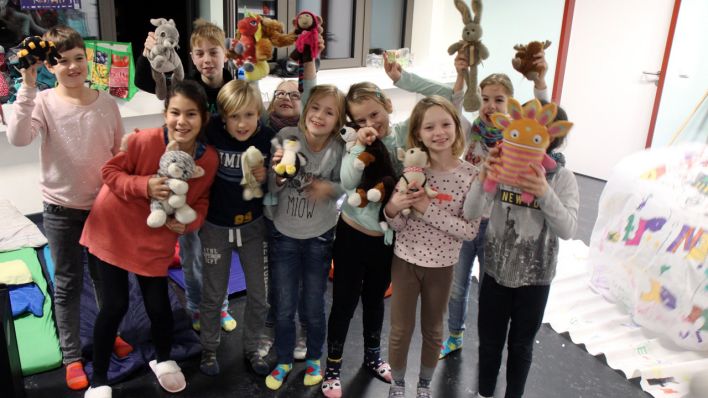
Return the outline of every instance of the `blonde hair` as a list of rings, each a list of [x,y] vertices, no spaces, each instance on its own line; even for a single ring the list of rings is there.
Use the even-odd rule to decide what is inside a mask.
[[[285,84],[294,84],[297,90],[297,80],[287,80],[283,79],[276,87],[276,91],[280,89],[280,87],[284,85]],[[268,113],[270,113],[274,111],[274,107],[275,97],[274,95],[273,97],[270,101],[267,109]]]
[[[418,133],[420,129],[426,112],[432,107],[437,106],[441,108],[451,116],[455,125],[455,140],[452,146],[452,152],[455,157],[459,157],[462,153],[464,149],[464,138],[460,119],[456,109],[449,100],[437,95],[424,98],[417,103],[414,108],[409,119],[408,139],[407,144],[408,148],[418,147],[428,151],[420,138]]]
[[[53,42],[56,48],[57,52],[62,52],[70,50],[74,48],[80,48],[85,50],[85,45],[82,37],[77,31],[67,26],[62,25],[58,25],[48,30],[43,34],[42,39]]]
[[[309,98],[304,106],[302,114],[298,123],[299,129],[303,132],[307,132],[306,121],[306,116],[310,109],[314,101],[327,96],[331,96],[335,98],[337,115],[338,120],[332,132],[333,135],[339,135],[339,131],[344,125],[346,121],[345,100],[344,94],[335,85],[327,84],[318,85],[311,89]]]
[[[206,41],[211,44],[219,46],[225,50],[225,33],[222,28],[204,19],[200,18],[193,22],[193,30],[190,39],[190,48],[192,49],[197,46],[198,46],[200,41]]]
[[[260,104],[261,98],[259,90],[253,85],[243,80],[231,80],[220,89],[217,96],[217,106],[219,114],[224,118],[245,107],[252,106],[256,107],[258,113],[260,113],[261,108]]]
[[[353,121],[350,109],[350,104],[359,104],[366,100],[372,100],[382,105],[389,115],[393,111],[390,99],[382,91],[379,87],[372,83],[368,82],[361,82],[351,86],[346,96],[346,111],[349,118]]]
[[[500,73],[495,73],[488,76],[480,82],[479,86],[482,91],[486,86],[495,85],[499,85],[503,87],[506,91],[507,96],[513,97],[514,93],[513,85],[510,79],[506,74]]]

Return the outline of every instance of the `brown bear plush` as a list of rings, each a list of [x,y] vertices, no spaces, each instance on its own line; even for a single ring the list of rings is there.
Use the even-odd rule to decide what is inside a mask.
[[[533,41],[525,45],[521,44],[514,45],[514,49],[517,51],[515,56],[512,60],[512,67],[519,72],[529,80],[535,80],[541,71],[539,65],[535,65],[534,62],[537,58],[534,56],[546,49],[552,44],[547,40],[543,42]]]

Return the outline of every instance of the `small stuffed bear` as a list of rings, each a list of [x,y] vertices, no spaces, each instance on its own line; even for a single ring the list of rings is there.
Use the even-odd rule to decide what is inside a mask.
[[[541,71],[539,65],[535,65],[536,55],[546,49],[552,44],[547,40],[543,42],[532,41],[526,45],[518,44],[513,47],[517,51],[512,61],[513,68],[519,72],[529,80],[535,80]]]
[[[176,220],[183,224],[188,224],[192,222],[197,218],[197,214],[186,202],[186,194],[189,188],[187,181],[192,178],[198,178],[204,175],[204,171],[201,167],[196,165],[192,156],[187,153],[180,150],[176,141],[172,141],[166,146],[166,150],[160,159],[159,166],[158,175],[162,177],[168,177],[165,183],[169,186],[171,193],[167,200],[162,201],[160,200],[152,199],[150,205],[150,213],[147,219],[147,225],[152,228],[158,228],[164,225],[167,220],[167,216],[174,214]]]
[[[248,201],[254,198],[259,198],[263,197],[263,192],[260,184],[251,172],[252,169],[263,165],[264,161],[264,155],[254,146],[249,146],[245,152],[241,156],[241,169],[243,173],[241,184],[243,187],[243,199]]]
[[[19,46],[21,48],[17,53],[17,68],[22,69],[27,69],[32,65],[39,61],[46,61],[52,66],[58,63],[57,59],[61,57],[56,49],[55,44],[51,41],[42,40],[40,36],[29,36],[23,40]]]
[[[400,178],[395,191],[402,192],[406,192],[411,183],[415,182],[424,189],[427,195],[430,199],[437,197],[438,193],[427,185],[426,186],[427,179],[424,173],[424,169],[429,165],[427,153],[419,148],[416,147],[405,150],[398,148],[397,155],[398,159],[402,161],[403,165],[403,174]],[[400,211],[404,216],[408,216],[411,212],[410,208]]]
[[[156,83],[155,92],[156,97],[162,101],[167,96],[166,73],[172,72],[172,81],[177,82],[184,79],[184,69],[180,58],[177,53],[179,34],[174,21],[171,19],[160,18],[150,20],[151,24],[157,27],[154,33],[156,42],[146,57],[150,63],[152,70],[152,76]]]
[[[306,162],[304,158],[299,152],[301,148],[301,144],[299,140],[296,136],[288,136],[281,145],[275,138],[272,142],[274,147],[283,149],[283,155],[278,164],[274,165],[273,169],[278,176],[286,178],[293,177],[298,173],[301,167],[305,165]]]
[[[498,146],[500,150],[500,162],[493,167],[495,178],[488,174],[483,186],[485,192],[495,192],[498,183],[514,186],[519,174],[530,174],[535,172],[529,165],[533,163],[547,169],[552,169],[556,167],[556,162],[546,154],[546,150],[553,139],[567,135],[574,124],[567,121],[554,121],[557,113],[557,105],[550,103],[544,106],[536,99],[530,101],[523,107],[514,98],[508,98],[508,116],[503,113],[494,113],[490,117],[495,127],[503,130],[503,140]],[[521,197],[522,202],[529,204],[534,200],[534,195],[528,192],[522,192]]]

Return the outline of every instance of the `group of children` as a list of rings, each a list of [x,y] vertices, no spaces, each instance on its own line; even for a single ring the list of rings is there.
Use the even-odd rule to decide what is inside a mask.
[[[561,141],[555,140],[548,152],[558,160],[557,169],[536,171],[508,190],[523,189],[537,196],[537,206],[518,206],[500,201],[499,192],[483,192],[482,183],[499,157],[500,132],[489,119],[494,112],[505,113],[514,89],[507,75],[495,74],[481,81],[482,108],[471,126],[459,113],[467,60],[459,56],[454,62],[459,76],[453,88],[425,80],[385,60],[385,71],[398,87],[428,96],[416,104],[407,122],[391,124],[392,102],[380,88],[371,83],[352,84],[346,95],[333,85],[317,85],[314,61],[304,64],[304,92],[300,93],[295,82],[283,81],[265,110],[257,85],[233,79],[225,68],[224,31],[209,22],[197,21],[190,41],[191,56],[198,73],[182,82],[174,82],[165,101],[165,126],[141,130],[122,139],[123,127],[115,102],[104,93],[86,88],[87,59],[81,37],[69,28],[56,27],[44,36],[55,42],[61,57],[57,66],[46,65],[57,76],[58,87],[38,93],[33,85],[37,65],[21,71],[24,78],[7,136],[13,145],[26,145],[40,136],[45,229],[57,270],[54,303],[69,388],[86,389],[78,333],[83,247],[87,248],[91,275],[96,287],[99,309],[94,330],[94,373],[86,397],[111,397],[107,374],[111,352],[123,356],[131,347],[116,335],[128,305],[128,273],[136,274],[149,317],[157,357],[149,364],[165,391],[178,392],[187,387],[183,373],[170,355],[173,322],[168,295],[167,271],[179,238],[187,289],[187,307],[202,343],[200,370],[209,376],[221,373],[217,356],[221,329],[233,330],[237,323],[228,313],[227,284],[233,249],[238,253],[247,284],[246,308],[242,320],[244,355],[255,374],[264,376],[267,387],[276,391],[283,385],[297,355],[306,361],[305,386],[319,385],[326,398],[342,396],[341,370],[349,324],[360,299],[363,307],[364,368],[390,385],[389,397],[404,397],[407,360],[420,296],[422,344],[417,397],[432,397],[431,381],[438,360],[461,348],[472,262],[478,256],[482,282],[479,303],[479,397],[493,396],[504,344],[508,340],[507,397],[521,397],[531,361],[532,340],[539,329],[557,256],[558,238],[571,238],[575,230],[579,194],[573,175],[554,151]],[[385,144],[397,175],[403,168],[396,150],[417,147],[427,153],[426,184],[444,195],[432,200],[417,183],[394,193],[382,211],[390,229],[383,228],[379,219],[381,204],[353,207],[345,200],[338,210],[338,198],[354,192],[363,175],[356,158],[376,139]],[[197,175],[191,179],[186,201],[197,212],[197,220],[186,225],[169,216],[164,227],[153,229],[146,225],[151,199],[165,200],[170,192],[164,177],[154,175],[164,151],[179,150],[196,164]],[[266,194],[263,198],[244,199],[240,157],[252,145],[264,155],[265,163],[250,170]],[[273,170],[285,153],[278,143],[298,139],[303,161],[295,177],[282,177]],[[385,295],[390,283],[393,287],[387,363],[380,354]],[[339,133],[346,122],[358,127],[355,145],[347,151]],[[333,299],[328,321],[325,316],[324,298],[332,260],[334,264]],[[149,65],[139,58],[137,84],[150,92]],[[278,362],[273,369],[264,358],[273,344]],[[443,315],[449,306],[449,337],[443,341]],[[536,83],[536,95],[543,99],[545,86],[542,75]],[[327,359],[323,370],[320,361],[326,339]],[[303,330],[297,338],[296,313]],[[146,50],[155,42],[147,36]]]

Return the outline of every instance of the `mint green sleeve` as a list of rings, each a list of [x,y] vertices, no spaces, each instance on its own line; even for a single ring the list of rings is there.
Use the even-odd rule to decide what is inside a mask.
[[[435,95],[439,95],[448,99],[452,99],[453,91],[451,87],[431,80],[426,79],[415,74],[403,70],[401,77],[398,81],[394,83],[395,86],[410,92],[413,92],[427,96]]]
[[[363,173],[363,169],[354,168],[354,161],[366,148],[362,145],[355,145],[351,148],[350,152],[345,154],[342,160],[340,174],[341,184],[345,191],[351,191],[355,189],[360,184]]]
[[[304,109],[304,107],[310,95],[312,89],[317,85],[317,81],[316,78],[314,79],[307,79],[303,80],[303,91],[301,99],[302,108],[301,109],[301,113]]]

